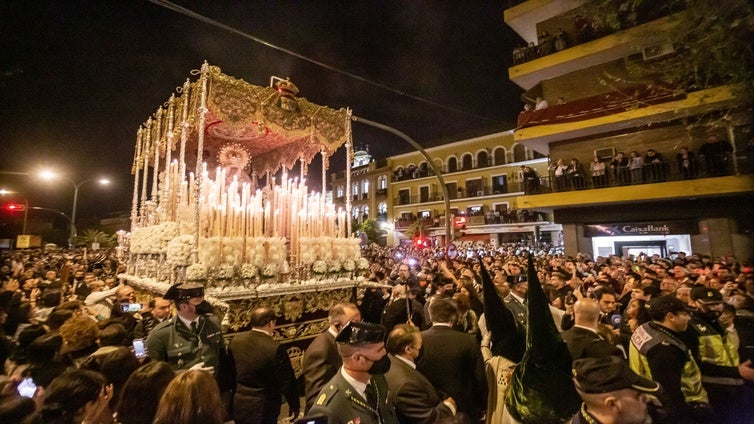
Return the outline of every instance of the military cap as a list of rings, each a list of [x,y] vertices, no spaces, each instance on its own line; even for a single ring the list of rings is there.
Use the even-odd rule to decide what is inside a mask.
[[[693,288],[691,292],[691,299],[703,303],[719,303],[723,302],[723,297],[721,293],[717,290],[709,288],[702,286],[698,286]]]
[[[660,392],[660,385],[655,381],[642,377],[631,370],[625,361],[615,355],[610,355],[602,357],[592,357],[574,360],[572,370],[576,387],[582,392],[592,394],[599,394],[612,392],[624,389],[633,389],[641,392],[655,395]]]
[[[384,342],[386,334],[386,328],[382,325],[365,322],[348,322],[338,334],[335,339],[335,343],[342,343],[350,345],[357,345]]]
[[[204,297],[204,289],[203,285],[195,283],[185,283],[178,285],[173,285],[168,289],[163,297],[164,299],[177,301],[184,300],[196,297]]]

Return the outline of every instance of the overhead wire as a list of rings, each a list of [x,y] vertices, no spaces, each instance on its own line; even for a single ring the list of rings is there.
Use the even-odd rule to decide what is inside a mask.
[[[247,33],[174,3],[166,0],[148,0],[153,3],[186,16],[216,27],[261,44],[273,49],[295,57],[326,69],[349,77],[359,81],[402,96],[446,110],[489,121],[499,121],[499,119],[492,118],[443,104],[399,90],[385,84],[371,80],[366,78],[338,68],[296,52],[276,45],[253,35]]]

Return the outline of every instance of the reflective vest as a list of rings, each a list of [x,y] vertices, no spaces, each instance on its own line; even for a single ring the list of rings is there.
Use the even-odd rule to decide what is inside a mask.
[[[731,340],[726,335],[718,326],[711,324],[701,317],[692,314],[692,319],[690,325],[696,333],[699,341],[699,353],[701,362],[722,366],[731,367],[738,367],[739,363],[739,356],[737,351]],[[738,386],[744,384],[743,379],[709,376],[704,375],[701,380],[706,383]]]
[[[709,403],[706,391],[702,385],[700,369],[685,344],[671,334],[655,328],[651,322],[642,325],[636,329],[632,336],[629,351],[629,361],[630,367],[634,372],[647,378],[653,379],[646,354],[653,348],[661,344],[675,346],[683,352],[686,358],[681,375],[681,389],[686,403]]]

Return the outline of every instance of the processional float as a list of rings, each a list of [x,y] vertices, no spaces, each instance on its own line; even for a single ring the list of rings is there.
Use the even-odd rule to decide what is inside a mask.
[[[247,328],[250,309],[260,303],[271,307],[296,328],[284,328],[281,339],[296,339],[316,335],[328,326],[321,319],[304,326],[297,325],[310,314],[328,310],[333,303],[350,300],[368,263],[361,255],[360,239],[351,237],[350,192],[346,193],[346,208],[337,211],[325,193],[328,158],[345,145],[348,179],[353,156],[350,109],[322,107],[297,96],[299,90],[291,81],[272,77],[270,87],[257,86],[222,73],[220,68],[204,63],[200,70],[191,72],[199,79],[187,81],[138,129],[132,171],[134,183],[131,216],[131,233],[119,233],[119,245],[127,255],[127,272],[119,277],[144,290],[160,294],[173,284],[191,281],[204,284],[207,299],[226,313],[224,323],[230,332]],[[322,192],[310,191],[305,176],[315,155],[322,156]],[[288,177],[298,168],[298,178]]]

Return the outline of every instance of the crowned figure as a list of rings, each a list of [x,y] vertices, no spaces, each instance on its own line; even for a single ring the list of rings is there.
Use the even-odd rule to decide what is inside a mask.
[[[250,161],[250,156],[247,150],[237,143],[224,145],[218,152],[218,162],[224,171],[226,178],[226,187],[236,178],[240,185],[245,182],[251,184],[251,179],[246,170]]]

